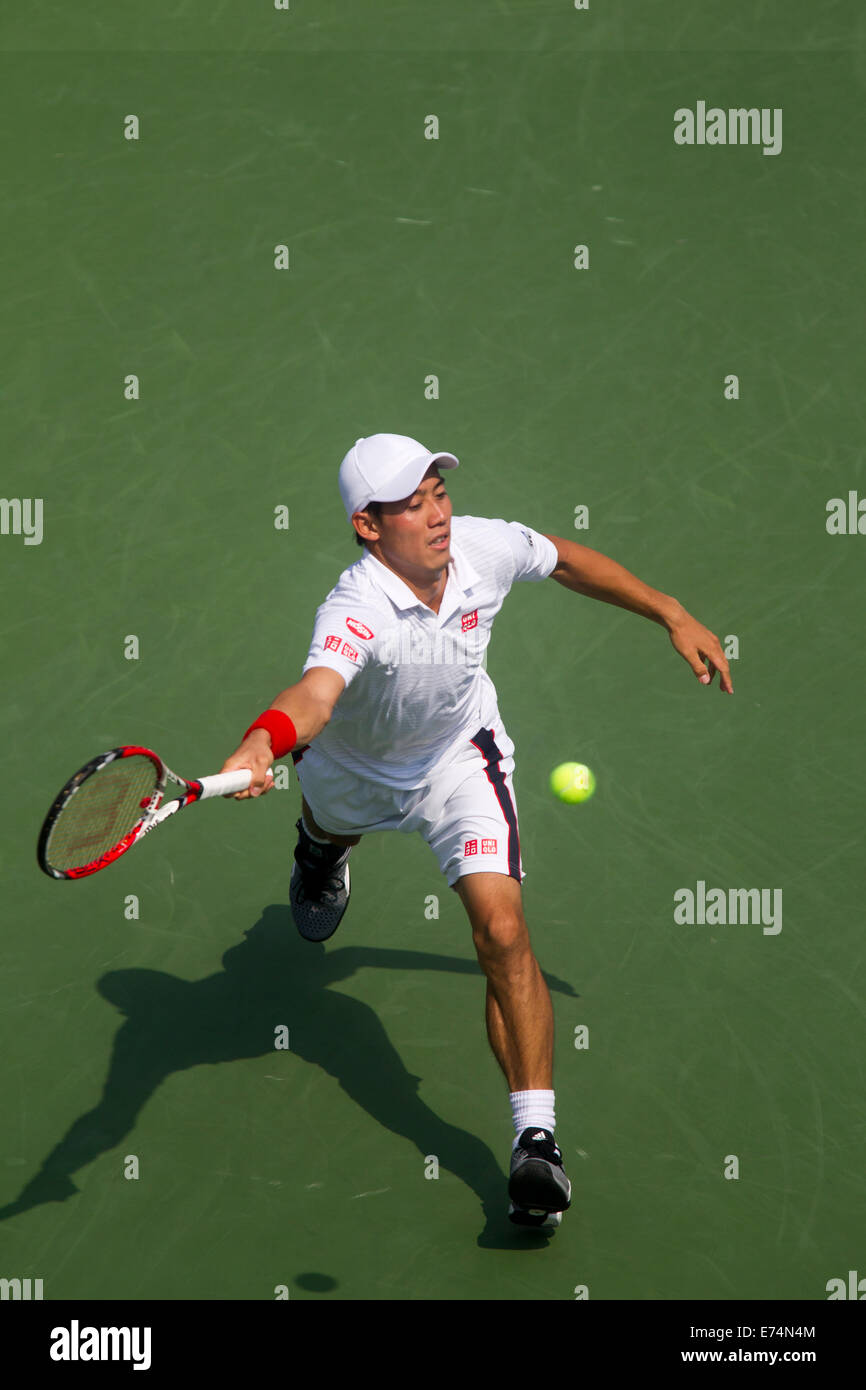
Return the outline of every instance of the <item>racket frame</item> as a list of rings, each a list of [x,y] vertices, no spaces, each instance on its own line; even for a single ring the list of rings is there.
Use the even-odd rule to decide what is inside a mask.
[[[153,828],[174,814],[197,801],[246,789],[251,781],[251,772],[247,769],[191,780],[186,779],[173,772],[153,750],[138,745],[123,745],[93,758],[68,780],[53,802],[42,826],[37,847],[37,858],[40,868],[54,879],[79,879],[97,872],[116,861]],[[88,864],[66,870],[59,870],[48,862],[48,847],[51,834],[61,814],[80,788],[94,775],[114,761],[133,756],[147,757],[153,764],[157,774],[157,783],[152,794],[143,804],[141,817],[117,843]],[[182,788],[182,795],[162,805],[168,781]]]

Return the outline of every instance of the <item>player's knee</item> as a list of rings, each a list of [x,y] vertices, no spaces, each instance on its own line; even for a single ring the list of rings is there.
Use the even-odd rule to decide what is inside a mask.
[[[486,960],[493,962],[520,957],[530,950],[528,930],[522,912],[511,907],[500,907],[473,925],[473,941],[481,964]]]

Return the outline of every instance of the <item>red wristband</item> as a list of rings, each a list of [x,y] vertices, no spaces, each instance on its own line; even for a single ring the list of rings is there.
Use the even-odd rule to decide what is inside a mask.
[[[263,712],[244,734],[244,741],[252,731],[258,728],[265,729],[269,735],[274,756],[278,758],[283,756],[297,745],[297,735],[295,727],[290,717],[281,711],[271,708]]]

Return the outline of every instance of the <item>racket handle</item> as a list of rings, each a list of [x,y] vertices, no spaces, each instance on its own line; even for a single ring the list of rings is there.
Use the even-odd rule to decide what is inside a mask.
[[[202,788],[201,799],[228,795],[245,790],[249,787],[252,777],[251,769],[239,769],[232,772],[210,775],[198,779]]]

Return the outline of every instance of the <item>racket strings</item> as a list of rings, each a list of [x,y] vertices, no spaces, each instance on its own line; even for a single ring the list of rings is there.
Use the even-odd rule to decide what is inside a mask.
[[[158,770],[149,758],[133,755],[107,764],[86,778],[61,811],[51,833],[47,848],[47,858],[54,867],[64,871],[91,863],[116,846],[141,820],[158,784]]]

